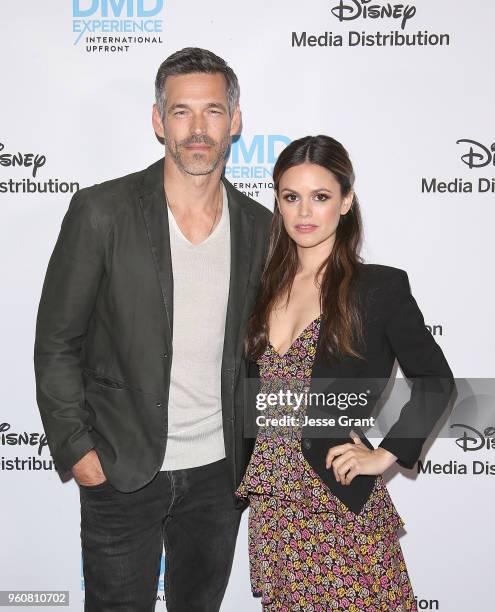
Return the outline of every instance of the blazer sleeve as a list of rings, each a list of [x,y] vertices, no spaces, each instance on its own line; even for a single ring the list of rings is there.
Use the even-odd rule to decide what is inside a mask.
[[[47,268],[37,315],[34,356],[37,402],[50,450],[57,469],[68,470],[95,445],[87,424],[87,412],[85,408],[81,358],[83,343],[91,314],[94,308],[99,283],[104,270],[102,242],[97,218],[82,190],[74,194],[63,220],[58,238]]]
[[[426,328],[423,316],[414,297],[411,293],[408,275],[404,270],[400,270],[397,287],[392,298],[393,304],[392,313],[386,325],[385,333],[404,375],[412,384],[410,399],[402,408],[398,419],[379,445],[395,455],[399,464],[407,468],[412,468],[420,456],[423,445],[446,408],[455,386],[453,375],[440,347]]]

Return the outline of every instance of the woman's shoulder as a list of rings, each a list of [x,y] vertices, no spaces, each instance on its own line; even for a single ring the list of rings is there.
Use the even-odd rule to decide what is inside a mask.
[[[363,283],[371,287],[393,288],[395,289],[400,286],[409,287],[409,281],[407,272],[403,269],[387,265],[361,262],[358,262],[358,273],[357,278]]]
[[[408,273],[403,269],[387,265],[361,262],[358,265],[358,271],[356,279],[358,291],[364,296],[373,298],[373,301],[379,300],[392,301],[401,301],[411,293]]]

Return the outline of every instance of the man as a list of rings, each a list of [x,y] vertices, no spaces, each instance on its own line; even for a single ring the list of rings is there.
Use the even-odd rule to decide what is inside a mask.
[[[188,47],[169,56],[158,69],[153,120],[154,131],[165,143],[166,156],[145,170],[78,191],[72,199],[47,269],[37,320],[35,359],[38,402],[51,453],[59,470],[71,470],[80,490],[85,611],[154,611],[162,546],[166,546],[165,594],[168,612],[218,611],[230,574],[241,510],[233,494],[246,468],[253,442],[243,438],[242,413],[244,371],[243,336],[259,282],[271,212],[237,191],[222,174],[231,137],[239,132],[241,121],[238,80],[226,62],[209,51]]]

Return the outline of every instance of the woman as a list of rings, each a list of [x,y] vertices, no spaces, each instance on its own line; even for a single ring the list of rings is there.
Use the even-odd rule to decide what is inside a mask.
[[[362,234],[359,207],[353,188],[354,172],[345,148],[332,138],[322,135],[295,140],[282,152],[274,167],[275,207],[265,268],[262,277],[256,306],[249,321],[245,353],[264,394],[290,390],[305,394],[306,402],[277,401],[262,412],[252,456],[236,496],[249,499],[249,548],[252,592],[261,599],[263,610],[304,611],[348,610],[352,611],[417,610],[397,531],[404,525],[387,491],[382,474],[396,462],[405,467],[413,467],[430,432],[445,409],[453,388],[452,373],[440,348],[425,327],[424,319],[410,291],[407,272],[393,267],[365,264],[357,254]],[[410,401],[403,407],[399,418],[377,448],[373,448],[360,429],[337,417],[368,418],[391,373],[397,357],[405,376],[414,381]],[[306,400],[325,389],[327,398],[359,396],[367,402],[317,406]],[[334,418],[329,425],[313,425],[305,419],[323,415]],[[278,418],[291,411],[299,418],[291,422]]]

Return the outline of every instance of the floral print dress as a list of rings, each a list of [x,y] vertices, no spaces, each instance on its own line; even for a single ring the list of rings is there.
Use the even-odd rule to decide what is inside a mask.
[[[349,510],[329,489],[307,462],[301,451],[301,428],[278,426],[272,429],[263,427],[263,434],[258,433],[253,453],[244,478],[235,493],[239,498],[249,498],[248,534],[251,588],[253,595],[260,598],[264,612],[324,612],[331,610],[341,612],[418,611],[397,533],[404,524],[391,499],[382,476],[377,478],[371,495],[358,515]],[[309,389],[321,318],[319,317],[307,326],[284,355],[280,355],[270,343],[258,361],[261,381],[261,392],[274,392],[281,383],[293,391]],[[298,410],[302,422],[303,406]]]

